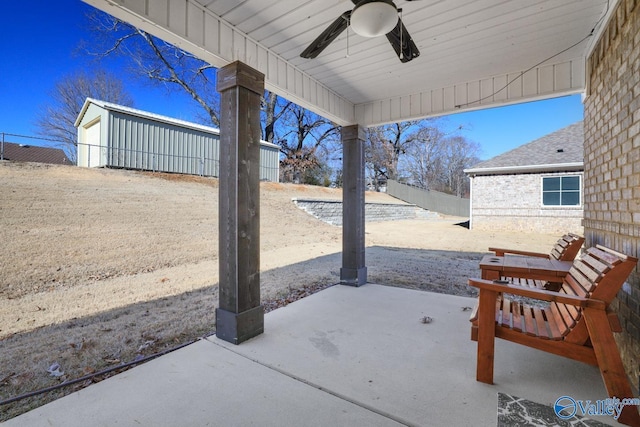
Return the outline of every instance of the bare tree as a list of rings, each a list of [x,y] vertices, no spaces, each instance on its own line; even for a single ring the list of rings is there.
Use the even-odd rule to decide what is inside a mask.
[[[97,12],[90,17],[95,24],[96,34],[102,38],[102,49],[93,55],[102,58],[112,55],[122,55],[130,61],[134,73],[147,79],[151,83],[164,85],[170,90],[175,89],[187,93],[207,114],[207,121],[215,126],[219,126],[219,95],[215,89],[216,69],[200,59],[133,26],[101,12]],[[278,144],[283,158],[281,162],[281,173],[283,180],[298,182],[326,182],[327,167],[325,163],[327,147],[339,129],[331,122],[282,98],[271,92],[265,91],[262,106],[263,139]]]
[[[444,133],[439,119],[426,119],[418,121],[410,121],[377,127],[369,129],[365,152],[365,161],[376,191],[379,191],[380,185],[390,179],[406,181],[423,188],[455,194],[461,196],[468,192],[468,179],[462,170],[478,162],[479,145],[455,134],[462,127],[458,127],[454,133]]]
[[[418,140],[407,153],[405,164],[412,183],[423,188],[454,194],[461,197],[467,194],[469,190],[469,182],[464,170],[479,161],[478,156],[480,149],[479,145],[459,135],[447,135],[435,127],[425,132],[421,131],[418,135]]]
[[[159,39],[142,30],[102,12],[97,11],[89,17],[94,24],[94,34],[99,38],[100,51],[91,54],[100,58],[111,56],[123,56],[131,66],[130,71],[135,75],[155,85],[165,86],[168,91],[176,90],[188,94],[204,114],[200,122],[219,127],[219,96],[215,85],[217,70],[211,65],[191,54]],[[263,140],[270,142],[276,141],[277,124],[290,109],[293,104],[269,91],[265,91],[262,107]]]
[[[97,11],[89,17],[94,24],[95,33],[102,47],[99,52],[89,52],[99,58],[116,55],[120,55],[126,58],[132,64],[131,71],[138,76],[146,78],[150,83],[157,85],[164,85],[169,90],[178,90],[188,94],[206,115],[204,122],[208,124],[219,127],[219,95],[215,89],[216,69],[206,62],[187,52],[159,39],[144,31],[102,12]]]
[[[404,162],[407,172],[410,176],[412,183],[424,189],[432,189],[439,188],[441,179],[444,173],[444,165],[442,156],[444,141],[444,134],[436,127],[426,127],[418,131],[417,140],[407,151],[406,161]]]
[[[454,194],[461,197],[469,193],[469,180],[463,170],[479,162],[479,157],[480,147],[477,143],[468,140],[462,136],[451,136],[446,139],[444,154],[445,172],[445,177],[446,186],[444,191]]]
[[[57,82],[50,95],[49,102],[40,109],[36,118],[36,124],[39,134],[44,137],[61,141],[62,147],[69,159],[75,163],[77,156],[77,130],[74,125],[84,103],[87,97],[128,106],[133,106],[133,100],[125,90],[121,80],[114,76],[102,70],[90,73],[83,71],[67,75]]]
[[[320,116],[295,104],[290,104],[288,109],[283,119],[283,126],[284,134],[275,142],[280,146],[280,150],[284,157],[281,163],[281,178],[284,182],[315,183],[318,179],[317,174],[319,170],[326,169],[326,165],[323,159],[330,146],[338,139],[339,129],[335,124]]]
[[[263,140],[273,143],[276,138],[275,132],[276,124],[289,110],[293,104],[291,101],[287,101],[277,95],[273,92],[265,91],[265,93],[262,104],[263,117],[262,120],[264,124],[263,131]]]
[[[420,130],[429,126],[429,120],[421,121],[409,121],[376,127],[369,128],[365,149],[365,161],[376,191],[378,191],[381,183],[385,182],[389,179],[399,180],[399,163],[402,155],[406,154],[409,149],[416,141]]]

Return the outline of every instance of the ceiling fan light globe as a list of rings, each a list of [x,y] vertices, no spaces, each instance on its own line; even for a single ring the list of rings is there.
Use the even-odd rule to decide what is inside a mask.
[[[355,33],[364,37],[375,37],[387,34],[397,25],[398,17],[397,9],[391,4],[384,2],[375,2],[375,1],[356,7],[351,14],[350,23],[351,27]]]

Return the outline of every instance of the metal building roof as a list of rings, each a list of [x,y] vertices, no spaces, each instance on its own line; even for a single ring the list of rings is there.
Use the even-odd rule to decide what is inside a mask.
[[[74,125],[78,128],[90,104],[93,104],[106,110],[120,112],[131,115],[163,123],[199,130],[210,133],[219,134],[219,129],[195,123],[169,117],[133,108],[107,102],[91,98],[87,98],[84,103]]]

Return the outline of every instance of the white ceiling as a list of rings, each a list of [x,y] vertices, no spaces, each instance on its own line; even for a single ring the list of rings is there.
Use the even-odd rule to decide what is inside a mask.
[[[396,5],[403,10],[402,19],[422,55],[410,62],[402,64],[385,37],[369,39],[357,35],[350,30],[345,31],[315,59],[303,59],[299,55],[325,28],[344,12],[353,8],[352,0],[83,0],[198,55],[218,68],[238,59],[266,74],[266,87],[343,125],[358,123],[365,126],[583,92],[585,84],[585,58],[594,42],[607,12],[614,10],[614,0],[576,0],[396,0]],[[567,49],[587,36],[599,22],[596,33],[571,49]]]

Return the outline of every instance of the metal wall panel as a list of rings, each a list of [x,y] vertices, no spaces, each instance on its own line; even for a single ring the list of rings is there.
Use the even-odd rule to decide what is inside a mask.
[[[119,112],[112,111],[109,117],[110,134],[109,149],[109,166],[116,167],[209,176],[218,176],[219,148],[219,135],[194,129],[185,128],[172,124],[160,122]]]
[[[219,134],[217,130],[203,126],[124,107],[109,104],[99,105],[100,101],[92,101],[79,124],[78,165],[89,166],[88,154],[93,147],[101,152],[99,165],[93,158],[90,165],[197,175],[219,177]],[[277,182],[279,178],[279,146],[261,141],[260,156],[260,180]],[[87,141],[85,128],[97,120],[101,121],[100,141]]]
[[[266,181],[279,182],[279,148],[276,146],[262,144],[260,151],[260,179]]]

